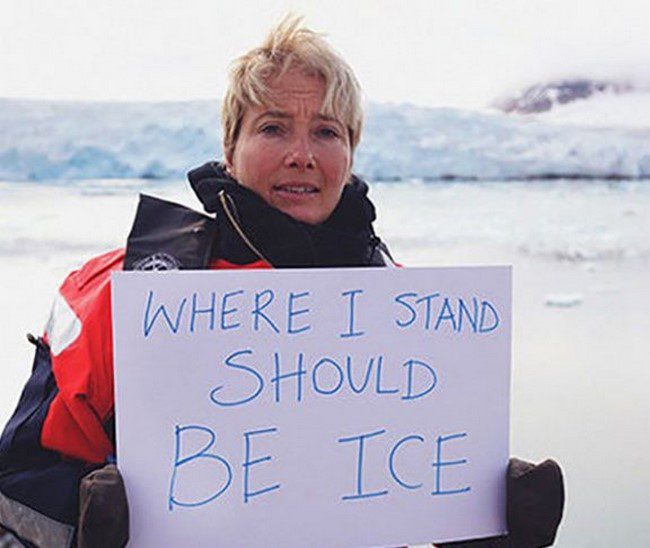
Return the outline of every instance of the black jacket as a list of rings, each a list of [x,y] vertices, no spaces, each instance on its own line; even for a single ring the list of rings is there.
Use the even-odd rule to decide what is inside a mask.
[[[164,250],[169,268],[194,269],[208,267],[210,261],[219,258],[237,265],[245,265],[261,261],[275,268],[320,267],[386,266],[393,263],[388,250],[374,232],[372,224],[376,217],[374,207],[367,196],[368,186],[355,176],[344,187],[340,202],[329,218],[320,225],[311,225],[298,221],[269,205],[260,197],[228,176],[220,163],[210,162],[190,172],[188,176],[193,189],[208,213],[214,214],[214,219],[204,216],[181,206],[146,196],[142,196],[134,226],[129,237],[125,269],[166,268],[159,262],[142,260]]]

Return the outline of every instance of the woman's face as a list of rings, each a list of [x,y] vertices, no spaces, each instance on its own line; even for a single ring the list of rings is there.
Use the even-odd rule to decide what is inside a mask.
[[[259,107],[248,107],[244,113],[238,138],[232,156],[226,159],[228,170],[235,179],[261,196],[267,203],[300,221],[310,224],[317,224],[326,220],[338,204],[344,185],[350,178],[351,150],[347,128],[340,121],[325,117],[321,113],[325,90],[324,84],[319,77],[307,75],[298,68],[293,68],[270,84],[272,104]]]

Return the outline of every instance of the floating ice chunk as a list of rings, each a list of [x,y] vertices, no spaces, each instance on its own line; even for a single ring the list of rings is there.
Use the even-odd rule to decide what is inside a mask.
[[[556,307],[563,308],[567,308],[577,306],[583,302],[583,298],[582,294],[578,293],[569,293],[567,294],[549,294],[545,296],[545,302],[546,306]]]

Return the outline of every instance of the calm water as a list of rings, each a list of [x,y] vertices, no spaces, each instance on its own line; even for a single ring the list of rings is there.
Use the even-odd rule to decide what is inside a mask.
[[[650,323],[646,312],[650,307],[650,184],[635,182],[560,181],[529,183],[374,183],[371,194],[378,211],[377,231],[388,243],[397,259],[407,265],[514,264],[514,309],[511,453],[536,461],[551,455],[563,464],[567,482],[567,509],[557,546],[650,546],[646,509],[650,503],[649,441]],[[101,181],[50,185],[0,182],[0,346],[5,352],[0,380],[0,422],[6,422],[29,370],[31,349],[24,341],[24,332],[41,332],[55,289],[68,271],[95,254],[124,244],[140,190],[200,208],[185,182]]]

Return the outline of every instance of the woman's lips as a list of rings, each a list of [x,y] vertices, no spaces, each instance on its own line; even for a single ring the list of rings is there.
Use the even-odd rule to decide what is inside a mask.
[[[272,187],[275,192],[285,193],[295,195],[303,195],[316,194],[320,191],[317,186],[309,184],[299,183],[288,183],[284,184],[275,185]]]

